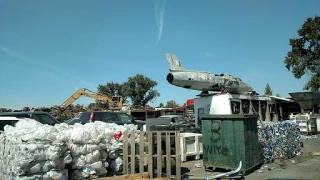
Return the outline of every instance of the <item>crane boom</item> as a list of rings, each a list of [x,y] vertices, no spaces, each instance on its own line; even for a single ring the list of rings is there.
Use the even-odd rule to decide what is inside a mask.
[[[89,90],[85,88],[82,88],[78,90],[65,101],[61,106],[62,107],[65,109],[71,105],[71,104],[82,96],[84,96],[98,100],[108,103],[110,110],[121,110],[122,108],[122,96],[113,96],[110,98],[106,96],[93,91]]]

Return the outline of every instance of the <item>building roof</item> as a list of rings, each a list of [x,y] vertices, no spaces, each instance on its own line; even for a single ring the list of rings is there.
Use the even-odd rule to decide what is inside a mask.
[[[290,102],[295,102],[291,99],[285,98],[274,96],[268,96],[276,100]]]
[[[289,94],[293,99],[296,102],[300,105],[300,107],[304,109],[305,110],[309,109],[308,110],[312,109],[315,104],[320,104],[320,92],[297,92],[293,93],[289,93]]]

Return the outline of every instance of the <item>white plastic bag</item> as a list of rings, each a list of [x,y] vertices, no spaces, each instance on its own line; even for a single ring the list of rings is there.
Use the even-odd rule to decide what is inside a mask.
[[[120,166],[121,166],[123,162],[121,158],[119,156],[118,158],[111,162],[110,167],[114,172],[118,172],[120,170]]]

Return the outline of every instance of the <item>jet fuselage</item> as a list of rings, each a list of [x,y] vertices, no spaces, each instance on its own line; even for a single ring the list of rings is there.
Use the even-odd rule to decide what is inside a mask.
[[[170,53],[166,53],[167,59],[170,66],[170,71],[167,76],[167,81],[171,84],[183,88],[196,90],[203,91],[223,91],[239,93],[253,91],[253,90],[249,85],[245,83],[239,78],[226,74],[213,74],[208,72],[194,71],[184,69],[181,63],[174,54]]]

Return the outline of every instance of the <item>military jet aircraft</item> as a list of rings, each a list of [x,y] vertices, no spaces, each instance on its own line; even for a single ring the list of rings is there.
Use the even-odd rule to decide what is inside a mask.
[[[239,78],[231,75],[225,74],[214,74],[207,72],[198,71],[190,70],[185,69],[181,63],[178,59],[175,54],[171,53],[166,53],[166,57],[169,64],[169,69],[170,71],[167,76],[167,81],[171,84],[180,87],[188,89],[198,90],[205,94],[208,94],[208,91],[216,91],[234,93],[244,93],[253,92],[252,87],[245,83]]]

